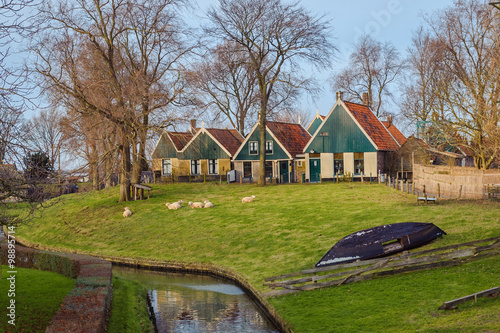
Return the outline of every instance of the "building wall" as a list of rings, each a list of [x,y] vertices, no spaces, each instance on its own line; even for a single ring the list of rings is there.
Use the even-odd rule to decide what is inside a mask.
[[[362,131],[342,105],[339,104],[328,117],[324,120],[321,128],[317,134],[306,148],[306,151],[314,150],[315,152],[324,153],[362,152],[376,152],[376,149],[371,142]]]
[[[344,153],[344,171],[345,173],[349,172],[352,175],[354,175],[354,153]]]
[[[322,178],[333,179],[334,175],[334,154],[332,153],[322,153],[321,156],[321,176]]]

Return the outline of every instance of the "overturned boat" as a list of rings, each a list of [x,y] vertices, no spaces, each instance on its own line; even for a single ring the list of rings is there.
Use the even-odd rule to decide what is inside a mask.
[[[368,259],[390,255],[399,252],[418,247],[428,243],[446,233],[432,223],[412,222],[404,222],[379,226],[359,231],[351,234],[343,238],[339,241],[316,263],[315,267],[320,267]]]

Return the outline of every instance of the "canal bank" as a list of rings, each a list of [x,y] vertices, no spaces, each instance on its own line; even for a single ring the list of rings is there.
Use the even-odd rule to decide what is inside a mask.
[[[114,266],[160,272],[171,273],[181,273],[208,276],[216,279],[220,279],[232,282],[236,286],[242,290],[251,300],[261,315],[278,331],[283,333],[287,333],[291,332],[288,323],[283,319],[278,314],[262,295],[245,279],[236,273],[223,267],[205,263],[192,263],[170,262],[127,258],[111,257],[108,256],[99,258],[110,261]]]

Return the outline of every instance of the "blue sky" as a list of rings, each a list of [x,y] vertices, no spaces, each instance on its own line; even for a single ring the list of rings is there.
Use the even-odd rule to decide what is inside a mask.
[[[394,44],[402,56],[406,56],[406,50],[410,44],[413,32],[418,28],[422,21],[421,13],[430,13],[449,6],[454,2],[450,0],[359,0],[355,1],[323,0],[302,0],[300,4],[316,15],[325,15],[325,19],[329,21],[333,28],[335,44],[339,50],[338,57],[333,65],[333,71],[338,70],[346,65],[347,61],[357,37],[364,33],[368,33],[375,39],[383,42],[388,41]],[[314,115],[318,109],[321,114],[326,115],[335,102],[335,94],[331,90],[328,79],[332,72],[315,73],[323,88],[323,92],[316,101],[304,101],[303,107]],[[212,4],[216,4],[218,0],[197,0],[201,13]]]

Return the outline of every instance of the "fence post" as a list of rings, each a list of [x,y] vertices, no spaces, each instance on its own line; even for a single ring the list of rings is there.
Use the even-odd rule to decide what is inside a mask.
[[[244,175],[240,174],[240,184],[242,184],[242,180],[243,176]]]
[[[440,198],[440,184],[439,183],[437,184],[438,198]]]
[[[462,191],[462,186],[461,184],[459,190],[458,199],[462,198],[461,197]]]

